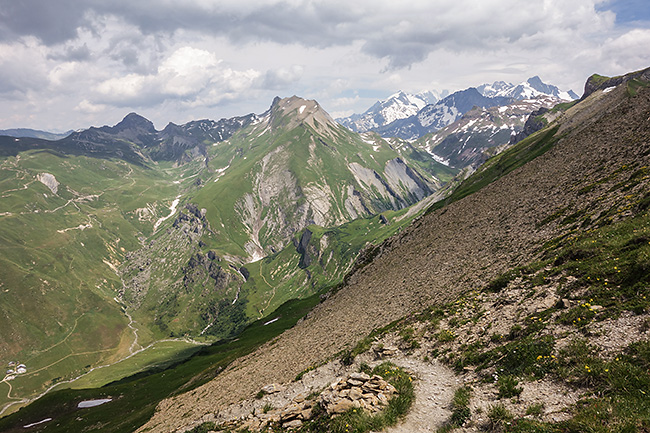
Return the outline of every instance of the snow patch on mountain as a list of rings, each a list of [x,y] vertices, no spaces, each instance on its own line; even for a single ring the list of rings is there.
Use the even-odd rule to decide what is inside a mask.
[[[432,157],[435,161],[442,164],[446,166],[450,166],[450,164],[449,160],[442,157],[436,154],[430,150],[427,150],[427,151]]]

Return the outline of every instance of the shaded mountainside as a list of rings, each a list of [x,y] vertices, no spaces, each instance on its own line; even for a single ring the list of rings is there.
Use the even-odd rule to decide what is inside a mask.
[[[428,306],[452,300],[459,294],[483,287],[501,273],[540,258],[548,241],[569,242],[581,232],[628,219],[647,211],[648,185],[647,167],[650,163],[650,95],[647,82],[625,83],[605,93],[599,90],[569,109],[547,128],[532,135],[514,147],[492,159],[462,185],[446,206],[428,213],[404,231],[367,253],[367,260],[347,279],[347,283],[318,306],[299,324],[257,352],[236,362],[213,381],[193,391],[162,402],[155,417],[139,431],[173,431],[218,410],[220,406],[256,394],[265,384],[290,381],[296,374],[352,346],[371,331],[399,318]]]
[[[72,133],[74,131],[69,131],[62,133],[57,133],[46,131],[37,130],[26,128],[13,128],[15,129],[0,130],[0,135],[15,137],[19,137],[38,138],[50,140],[56,140],[64,138]]]
[[[207,148],[214,143],[226,140],[238,130],[257,120],[258,116],[254,114],[226,119],[193,121],[183,125],[168,124],[162,131],[157,131],[152,122],[136,113],[129,113],[124,119],[114,126],[93,127],[68,134],[61,138],[53,135],[31,134],[20,138],[0,137],[0,156],[14,156],[23,151],[40,149],[55,152],[61,155],[89,156],[106,159],[119,159],[138,165],[147,166],[157,161],[189,162],[193,159],[207,156]]]
[[[486,160],[488,156],[502,150],[509,144],[514,144],[547,124],[535,118],[561,102],[558,98],[546,96],[539,96],[534,98],[496,107],[486,108],[475,107],[455,122],[438,131],[424,136],[413,143],[414,147],[423,149],[437,160],[453,167],[463,168],[470,166],[477,167]],[[536,129],[533,125],[541,124]]]

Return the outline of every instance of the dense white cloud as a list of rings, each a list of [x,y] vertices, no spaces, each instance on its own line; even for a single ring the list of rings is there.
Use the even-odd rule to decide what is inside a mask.
[[[125,112],[135,110],[151,117],[158,125],[187,118],[232,116],[265,109],[274,95],[296,94],[319,100],[323,106],[339,113],[364,110],[376,99],[400,89],[414,92],[427,89],[454,90],[498,79],[517,81],[536,75],[563,88],[580,91],[585,78],[592,73],[618,74],[650,65],[648,16],[635,16],[626,1],[590,0],[524,2],[520,0],[417,0],[406,3],[384,0],[254,0],[245,2],[229,0],[137,0],[56,0],[0,0],[0,98],[0,129],[19,126],[62,129],[116,121]]]

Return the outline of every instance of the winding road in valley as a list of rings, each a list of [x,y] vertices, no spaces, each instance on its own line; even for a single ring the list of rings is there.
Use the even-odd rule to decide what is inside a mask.
[[[6,404],[0,408],[0,416],[2,416],[13,406],[19,404],[26,405],[40,398],[57,387],[74,382],[97,370],[107,368],[118,364],[129,359],[134,356],[151,348],[159,343],[166,342],[182,342],[194,345],[207,345],[210,343],[203,343],[187,338],[178,338],[157,340],[144,347],[139,345],[137,328],[133,325],[134,321],[128,312],[124,310],[125,315],[129,320],[128,327],[134,332],[134,340],[129,349],[129,355],[112,363],[97,366],[91,368],[86,372],[74,378],[59,382],[51,386],[41,393],[34,397],[30,398],[24,398],[11,396],[13,388],[6,375],[0,382],[6,383],[9,388],[6,399],[15,400]],[[71,357],[96,354],[116,351],[116,347],[94,351],[71,353],[45,366],[21,375],[22,376],[32,375],[46,370],[59,363]],[[76,319],[72,330],[59,342],[39,352],[43,353],[63,343],[73,334],[76,329],[78,321],[84,314],[83,314]],[[135,349],[138,345],[140,349]]]

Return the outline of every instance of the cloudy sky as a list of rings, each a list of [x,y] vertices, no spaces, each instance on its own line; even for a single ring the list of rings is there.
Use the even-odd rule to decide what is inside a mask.
[[[364,111],[374,102],[400,90],[416,93],[424,90],[453,91],[497,80],[519,82],[538,74],[544,81],[581,94],[585,79],[593,73],[615,75],[650,66],[650,9],[644,0],[249,0],[0,0],[0,129],[23,127],[57,131],[116,123],[132,110],[152,120],[159,130],[169,122],[180,123],[203,118],[217,119],[266,110],[274,96],[299,96],[316,100],[335,117]]]

